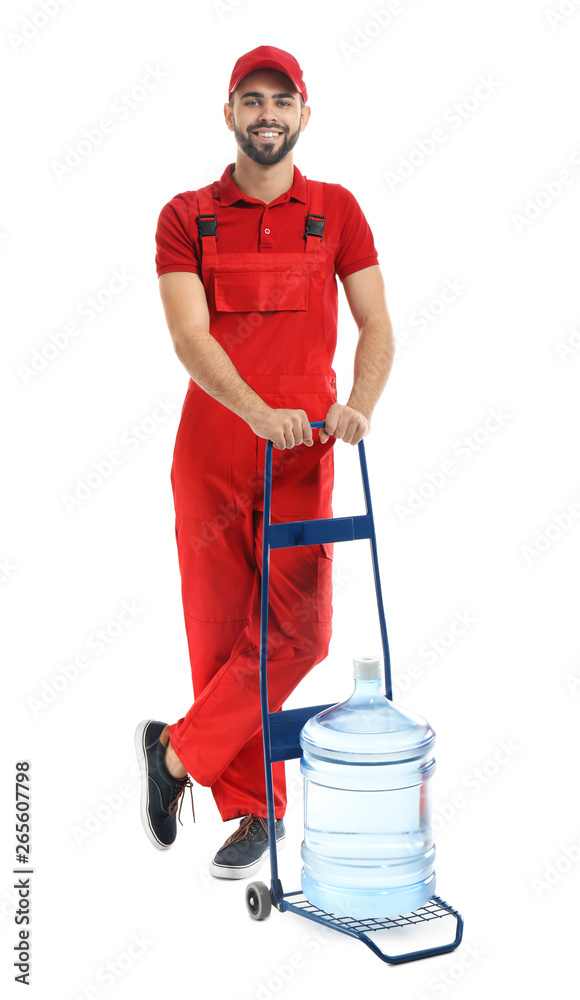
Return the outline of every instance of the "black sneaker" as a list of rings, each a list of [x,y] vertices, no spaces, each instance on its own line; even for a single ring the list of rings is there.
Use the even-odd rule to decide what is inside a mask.
[[[182,779],[176,779],[170,774],[165,765],[165,757],[166,747],[160,742],[159,737],[166,724],[156,720],[144,720],[138,725],[135,735],[135,745],[141,773],[141,818],[147,837],[156,848],[163,850],[170,849],[176,837],[177,827],[175,814],[179,805],[178,819],[181,824],[180,814],[185,788],[189,787],[190,791],[194,821],[193,800],[191,789],[193,784],[188,774]]]
[[[239,827],[226,841],[212,861],[210,869],[212,875],[222,878],[237,879],[252,876],[269,854],[269,844],[267,819],[250,814],[241,820]],[[283,818],[275,821],[277,850],[280,849],[285,838],[285,830]]]

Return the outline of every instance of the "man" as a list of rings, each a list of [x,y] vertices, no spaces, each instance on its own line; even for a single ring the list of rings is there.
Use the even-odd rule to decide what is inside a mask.
[[[223,820],[241,818],[240,826],[215,855],[210,870],[216,877],[237,878],[253,875],[269,851],[259,690],[259,636],[264,457],[266,439],[274,443],[272,521],[332,516],[333,444],[336,439],[355,445],[369,432],[371,415],[387,382],[395,346],[371,230],[353,195],[340,185],[307,180],[293,164],[293,149],[311,117],[302,72],[293,55],[272,46],[261,46],[238,58],[230,82],[224,120],[239,145],[235,164],[228,165],[219,182],[175,196],[160,212],[156,238],[160,295],[175,350],[190,376],[175,444],[171,474],[184,612],[195,700],[186,715],[172,725],[146,719],[136,730],[136,746],[142,773],[141,817],[153,845],[166,850],[176,838],[176,808],[192,779],[210,787]],[[268,653],[269,709],[278,711],[303,676],[327,655],[331,632],[332,544],[276,550],[271,560]],[[346,404],[338,401],[333,361],[337,334],[337,273],[360,334],[355,354],[353,387]],[[284,839],[285,785],[284,762],[273,764],[276,840]],[[313,434],[309,421],[325,420],[324,428]]]

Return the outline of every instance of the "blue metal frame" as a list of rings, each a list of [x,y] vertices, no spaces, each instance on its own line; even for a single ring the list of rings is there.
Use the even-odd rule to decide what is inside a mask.
[[[302,756],[299,741],[300,731],[307,720],[334,703],[269,713],[267,682],[267,649],[269,594],[269,565],[271,549],[368,538],[370,542],[383,652],[386,697],[392,701],[391,664],[379,571],[376,539],[364,443],[361,439],[358,446],[366,509],[366,515],[343,518],[332,518],[271,524],[272,442],[266,442],[264,480],[260,652],[260,690],[271,871],[271,895],[273,903],[281,912],[289,910],[363,941],[376,955],[389,964],[397,964],[448,952],[457,948],[462,938],[463,920],[458,912],[437,896],[417,911],[392,919],[358,920],[328,914],[314,907],[300,892],[284,893],[278,873],[272,770],[272,762]],[[387,955],[368,936],[370,932],[422,922],[451,914],[456,920],[456,937],[450,944],[399,955]],[[324,427],[324,421],[315,421],[309,423],[313,429]],[[301,897],[290,902],[289,897]]]

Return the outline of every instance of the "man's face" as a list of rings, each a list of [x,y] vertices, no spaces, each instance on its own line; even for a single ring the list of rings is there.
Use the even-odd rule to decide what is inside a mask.
[[[281,161],[294,147],[309,118],[310,109],[301,107],[300,98],[289,78],[280,72],[265,69],[257,71],[243,78],[232,97],[234,108],[225,105],[226,123],[234,133],[238,146],[254,161],[265,166],[273,165]]]

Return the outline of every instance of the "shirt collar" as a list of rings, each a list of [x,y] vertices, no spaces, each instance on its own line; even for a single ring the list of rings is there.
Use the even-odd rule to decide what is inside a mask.
[[[234,181],[235,175],[231,173],[236,163],[231,163],[225,169],[219,182],[221,206],[228,206],[242,200],[255,204],[263,204],[263,202],[244,194]],[[271,204],[287,201],[292,198],[305,204],[307,203],[306,181],[296,165],[293,165],[293,183],[289,190],[284,193]]]

